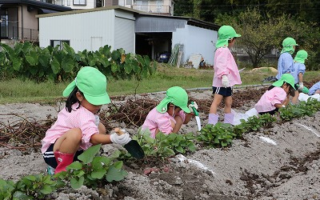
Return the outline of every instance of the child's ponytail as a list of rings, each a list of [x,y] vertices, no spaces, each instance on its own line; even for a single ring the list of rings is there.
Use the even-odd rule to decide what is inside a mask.
[[[80,106],[80,102],[77,97],[76,94],[78,92],[82,93],[80,94],[83,95],[83,93],[79,90],[77,86],[72,90],[72,91],[68,97],[66,101],[66,110],[69,112],[73,111],[72,110],[72,105],[76,103],[78,103],[79,104],[77,108],[77,110]]]

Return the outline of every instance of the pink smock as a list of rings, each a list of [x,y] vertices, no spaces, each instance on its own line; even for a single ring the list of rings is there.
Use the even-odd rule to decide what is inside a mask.
[[[268,112],[276,109],[275,104],[283,104],[287,97],[287,94],[284,89],[283,89],[279,87],[275,87],[265,92],[260,99],[255,105],[255,109],[256,109],[258,113],[264,112]]]
[[[176,123],[175,119],[166,112],[165,113],[161,113],[156,110],[156,108],[155,108],[151,110],[147,116],[145,121],[143,125],[142,124],[142,129],[149,129],[151,133],[151,137],[154,138],[155,138],[156,133],[156,129],[157,129],[165,134],[170,134],[173,130],[172,125],[171,127],[171,122],[172,120],[175,124]],[[178,114],[182,119],[182,121],[185,121],[186,114],[185,114],[182,109]]]
[[[44,138],[41,142],[42,142],[42,146],[41,151],[42,153],[46,152],[50,145],[52,144],[65,133],[71,129],[76,128],[81,129],[82,133],[82,137],[80,147],[81,149],[85,150],[92,146],[92,143],[90,143],[91,136],[94,134],[99,133],[98,127],[96,124],[96,116],[91,112],[85,108],[80,106],[77,110],[78,104],[74,104],[70,113],[65,108],[58,113],[57,121],[52,125],[50,129],[48,129]]]
[[[214,58],[214,74],[212,86],[217,87],[222,87],[222,76],[225,75],[228,77],[229,81],[229,87],[231,87],[237,84],[241,84],[242,82],[241,80],[239,71],[236,63],[233,56],[228,47],[221,47],[216,50]]]

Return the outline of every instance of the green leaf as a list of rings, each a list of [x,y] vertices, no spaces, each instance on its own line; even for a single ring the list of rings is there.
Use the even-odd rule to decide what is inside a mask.
[[[100,170],[96,170],[91,173],[91,176],[96,179],[100,179],[104,177],[103,176],[107,173],[107,170],[105,169],[98,169]]]
[[[21,69],[22,63],[21,59],[16,57],[14,57],[13,59],[12,57],[12,62],[13,68],[15,71],[19,71]]]
[[[78,161],[76,161],[74,162],[68,166],[67,167],[66,169],[69,170],[78,170],[82,169],[82,164]]]
[[[51,63],[51,68],[53,72],[55,75],[59,73],[61,68],[60,64],[57,58],[55,57],[53,57],[53,59]]]
[[[108,182],[116,181],[120,181],[124,179],[128,174],[125,170],[116,168],[117,167],[111,166],[108,171],[106,178]]]
[[[101,147],[101,144],[97,145],[92,146],[86,150],[80,155],[79,154],[78,159],[82,161],[85,164],[91,163],[96,154],[98,153]]]
[[[111,71],[114,73],[118,71],[118,65],[116,63],[112,63],[111,66]]]
[[[45,194],[49,194],[53,192],[53,191],[52,187],[48,186],[49,185],[44,185],[44,186],[40,191],[41,193],[47,195]]]
[[[35,199],[31,196],[28,196],[28,195],[20,191],[16,191],[13,195],[13,200],[30,200]]]
[[[71,187],[74,189],[78,189],[83,185],[84,181],[84,177],[82,175],[81,177],[77,178],[79,177],[73,177],[70,181]]]

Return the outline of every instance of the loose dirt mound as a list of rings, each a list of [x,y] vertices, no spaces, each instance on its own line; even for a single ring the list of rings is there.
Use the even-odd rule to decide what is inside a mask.
[[[244,135],[243,140],[234,140],[231,147],[223,149],[198,149],[195,153],[182,156],[181,155],[173,157],[163,164],[155,162],[147,165],[127,163],[125,167],[129,174],[123,182],[109,184],[96,190],[84,187],[76,191],[68,188],[53,193],[48,199],[91,199],[162,200],[172,199],[177,200],[210,200],[214,199],[231,200],[261,199],[266,200],[285,200],[320,199],[320,182],[319,178],[320,158],[320,145],[319,140],[320,122],[320,112],[313,117],[306,117],[282,124],[275,124],[273,128],[261,130]],[[46,126],[53,122],[59,106],[54,107],[28,104],[13,104],[1,106],[0,143],[2,147],[0,153],[0,178],[5,179],[16,180],[23,176],[31,174],[37,174],[45,171],[46,166],[39,151],[39,143],[41,136],[45,132],[45,128],[32,129],[34,123],[47,122]],[[113,101],[113,108],[109,106],[103,107],[106,111],[102,119],[109,129],[118,126],[125,127],[132,135],[137,132],[138,126],[126,120],[143,121],[144,114],[138,116],[135,112],[147,113],[154,105],[164,97],[163,92],[139,97],[127,96]],[[265,90],[265,88],[241,93],[236,91],[234,99],[240,99],[234,104],[235,111],[243,113],[250,109]],[[189,92],[190,97],[198,102],[200,106],[200,117],[203,124],[207,123],[208,108],[212,102],[211,91]],[[197,126],[195,120],[182,127],[181,133],[196,132]],[[148,167],[167,168],[144,176],[144,170]],[[116,147],[112,145],[104,145],[103,152],[109,152]],[[122,107],[127,109],[122,109],[121,114],[117,113],[117,118],[113,109]],[[24,135],[27,130],[35,133],[39,137]],[[24,120],[23,126],[18,127],[14,126],[15,122],[21,122],[23,116]],[[127,108],[131,101],[135,106]],[[14,133],[18,137],[11,137]],[[7,113],[17,113],[13,115]],[[131,117],[133,114],[136,118]],[[120,123],[117,119],[121,119]]]

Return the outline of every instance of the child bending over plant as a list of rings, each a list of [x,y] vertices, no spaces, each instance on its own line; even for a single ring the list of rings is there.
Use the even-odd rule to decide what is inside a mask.
[[[174,133],[178,133],[182,125],[183,124],[187,124],[191,119],[194,115],[192,107],[199,108],[195,101],[194,103],[188,105],[188,97],[187,93],[182,87],[175,86],[168,89],[166,93],[166,97],[153,109],[149,112],[143,125],[142,126],[142,130],[150,130],[152,138],[155,138],[156,134],[160,132],[167,134]]]
[[[320,94],[320,81],[316,83],[309,89],[309,94],[308,92],[309,95]]]
[[[41,150],[45,161],[48,165],[55,169],[54,173],[58,173],[62,171],[66,171],[66,167],[72,163],[81,153],[92,145],[114,143],[124,145],[128,143],[131,139],[128,133],[125,133],[119,136],[115,133],[110,135],[106,133],[106,129],[104,125],[100,123],[98,113],[103,105],[111,102],[106,90],[107,86],[107,79],[101,72],[94,68],[88,66],[80,69],[75,80],[71,82],[63,92],[63,96],[68,97],[66,103],[66,107],[59,112],[57,120],[47,132],[42,141],[42,146]]]
[[[289,99],[290,95],[294,96],[295,92],[295,88],[294,83],[295,82],[294,77],[290,74],[283,74],[279,80],[273,83],[263,95],[255,106],[255,108],[259,114],[266,114],[268,113],[272,115],[276,113],[277,112],[279,108],[284,107],[289,104]]]

